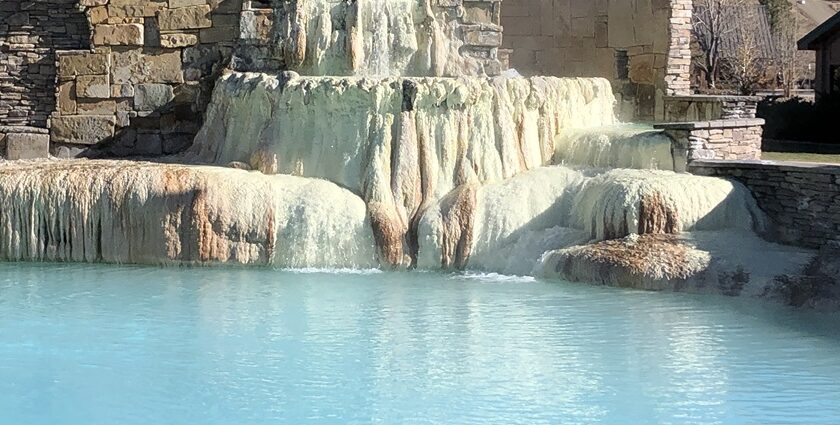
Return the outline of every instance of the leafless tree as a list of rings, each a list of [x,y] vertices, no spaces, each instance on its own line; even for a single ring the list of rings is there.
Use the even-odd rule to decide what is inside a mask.
[[[791,15],[789,19],[779,20],[773,28],[774,48],[774,63],[778,73],[779,83],[783,91],[784,97],[788,98],[792,96],[798,80],[804,76],[807,61],[803,52],[799,51],[797,46],[798,34],[798,21]]]
[[[757,87],[768,82],[768,76],[773,74],[768,72],[767,66],[770,59],[762,56],[762,50],[759,45],[755,29],[742,23],[757,22],[759,9],[752,7],[740,8],[738,19],[743,22],[735,26],[727,36],[734,40],[732,52],[726,52],[726,56],[722,63],[724,77],[731,86],[741,94],[746,95],[754,94]]]
[[[733,7],[743,4],[746,0],[695,0],[693,15],[693,32],[700,54],[694,59],[695,66],[704,72],[707,83],[710,89],[717,89],[717,81],[723,59],[722,50],[722,40],[737,28],[730,24],[731,19],[727,19],[727,14],[731,12]]]

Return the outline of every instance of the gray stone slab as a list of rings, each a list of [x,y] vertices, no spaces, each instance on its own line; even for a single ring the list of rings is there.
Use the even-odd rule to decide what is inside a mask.
[[[6,135],[5,141],[6,149],[6,159],[12,160],[29,159],[45,158],[49,156],[49,147],[50,139],[49,135],[43,134],[19,133],[11,133]]]

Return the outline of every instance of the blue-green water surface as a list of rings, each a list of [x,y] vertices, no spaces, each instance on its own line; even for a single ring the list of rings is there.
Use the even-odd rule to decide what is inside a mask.
[[[834,315],[795,310],[751,300],[621,290],[560,282],[546,282],[490,276],[446,275],[427,273],[334,273],[231,269],[168,269],[129,267],[0,264],[0,424],[278,424],[334,423],[429,424],[687,423],[764,424],[775,423],[840,424],[840,318]]]

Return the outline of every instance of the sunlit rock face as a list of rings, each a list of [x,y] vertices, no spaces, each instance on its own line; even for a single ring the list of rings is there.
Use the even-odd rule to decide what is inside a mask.
[[[384,262],[397,266],[411,266],[418,247],[414,230],[425,208],[461,186],[506,180],[522,172],[554,162],[555,136],[564,129],[610,125],[616,122],[612,110],[614,99],[607,80],[542,78],[523,79],[483,78],[442,79],[392,78],[381,79],[300,77],[294,74],[269,75],[233,73],[219,81],[206,120],[189,155],[198,161],[222,165],[237,160],[268,174],[285,174],[326,179],[349,189],[365,199]]]
[[[470,187],[469,196],[445,197],[427,209],[419,224],[419,267],[461,268],[524,275],[543,275],[542,258],[546,252],[635,235],[678,235],[701,231],[719,231],[751,234],[764,228],[765,218],[746,188],[735,182],[666,171],[614,169],[569,168],[561,165],[527,171],[503,182]],[[682,268],[691,257],[665,256],[664,262]],[[564,275],[570,281],[581,275],[571,274]],[[581,256],[569,261],[584,261]]]
[[[375,265],[374,244],[364,202],[354,194],[326,181],[286,176],[272,176],[226,168],[119,161],[75,161],[7,162],[0,165],[0,259],[8,261],[62,261],[155,264],[220,264],[268,265],[280,267],[371,267]]]

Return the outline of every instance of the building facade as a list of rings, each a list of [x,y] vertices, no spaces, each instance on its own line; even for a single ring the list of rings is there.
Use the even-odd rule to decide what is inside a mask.
[[[799,41],[799,49],[804,50],[811,50],[816,52],[815,92],[818,99],[830,95],[840,95],[840,13],[838,13],[808,34]]]

